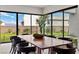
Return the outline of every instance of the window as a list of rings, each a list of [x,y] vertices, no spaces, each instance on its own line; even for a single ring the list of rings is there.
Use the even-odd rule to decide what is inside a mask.
[[[23,14],[18,14],[18,30],[19,34],[31,34],[31,15]]]
[[[45,24],[45,35],[51,35],[51,14],[44,16],[46,17]]]
[[[69,34],[69,13],[64,13],[64,36],[70,35]]]
[[[53,18],[53,24],[52,22],[53,30],[53,35],[58,37],[63,35],[63,26],[62,28],[63,24],[63,13],[61,12],[56,12],[58,13],[54,13],[52,14]]]
[[[40,20],[40,16],[36,15],[32,15],[32,34],[36,33],[40,33],[40,29],[38,21]]]
[[[16,35],[16,13],[10,13],[4,12],[0,12],[0,42],[10,42],[10,36],[12,36]]]

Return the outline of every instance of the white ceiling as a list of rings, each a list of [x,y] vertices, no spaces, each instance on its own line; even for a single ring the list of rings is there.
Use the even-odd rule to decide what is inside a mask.
[[[50,5],[27,5],[25,6],[32,7],[40,8],[44,8]]]
[[[58,10],[69,7],[73,6],[71,5],[0,5],[0,10],[9,11],[22,12],[29,13],[40,14],[44,14]]]

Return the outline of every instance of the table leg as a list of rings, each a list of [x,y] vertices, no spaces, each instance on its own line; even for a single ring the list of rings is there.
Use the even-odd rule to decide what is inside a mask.
[[[37,54],[41,54],[41,49],[37,47],[36,48],[36,52]]]
[[[52,49],[54,48],[49,48],[48,53],[49,54],[55,54],[56,52]]]

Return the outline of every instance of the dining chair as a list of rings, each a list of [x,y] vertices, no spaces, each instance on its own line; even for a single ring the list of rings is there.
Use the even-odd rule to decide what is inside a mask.
[[[57,54],[75,54],[76,50],[76,48],[66,48],[68,49],[60,48],[56,48],[55,46],[54,50],[55,52],[56,50]]]
[[[16,47],[19,42],[20,44],[21,39],[19,37],[15,36],[11,36],[10,38],[12,45],[11,44],[11,49],[9,53],[15,54],[17,49],[17,47]]]
[[[52,35],[47,35],[47,37],[56,38],[56,36]]]
[[[74,45],[72,43],[70,44],[64,45],[52,48],[55,50],[53,51],[55,51],[59,54],[75,54],[76,50],[76,48],[72,46]],[[72,40],[69,38],[64,38],[66,37],[62,38],[64,37],[59,37],[58,39],[64,40],[72,42]],[[66,47],[66,48],[65,49],[65,47]]]
[[[24,53],[28,52],[29,53],[33,51],[35,52],[35,48],[34,50],[32,49],[36,47],[28,47],[27,48],[28,44],[24,39],[24,41],[22,40],[21,42],[21,38],[16,36],[13,36],[10,38],[12,42],[12,44],[11,48],[10,53],[15,54],[15,53],[20,54],[23,52]]]
[[[72,42],[72,39],[71,38],[63,37],[59,37],[58,39],[64,40]],[[72,48],[73,47],[73,43],[65,45],[69,48]]]

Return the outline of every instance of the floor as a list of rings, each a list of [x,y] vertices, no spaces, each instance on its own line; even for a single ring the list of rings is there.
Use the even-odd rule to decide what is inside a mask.
[[[0,44],[0,54],[9,54],[10,49],[11,47],[11,43],[3,43],[5,44]],[[42,53],[47,54],[48,50],[46,50]],[[76,49],[76,54],[79,54],[79,51],[77,50]]]
[[[9,54],[10,49],[11,45],[11,43],[3,43],[5,44],[0,44],[0,54]]]

